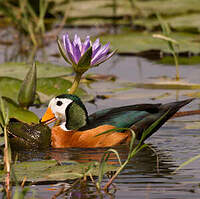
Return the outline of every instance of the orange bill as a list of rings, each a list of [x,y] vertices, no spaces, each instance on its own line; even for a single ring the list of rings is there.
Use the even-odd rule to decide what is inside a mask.
[[[50,107],[49,106],[42,118],[41,121],[42,122],[46,124],[48,124],[54,122],[56,119],[55,115],[53,113]]]

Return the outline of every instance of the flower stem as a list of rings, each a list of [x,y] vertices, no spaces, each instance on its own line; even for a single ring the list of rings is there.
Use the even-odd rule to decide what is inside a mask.
[[[81,79],[82,73],[76,73],[76,75],[73,83],[71,88],[70,88],[68,93],[70,94],[74,94],[75,92],[78,87],[79,83]]]

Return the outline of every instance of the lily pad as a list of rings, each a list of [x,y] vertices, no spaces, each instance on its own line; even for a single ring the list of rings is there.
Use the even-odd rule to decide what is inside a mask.
[[[51,98],[64,93],[67,93],[68,89],[71,87],[72,83],[71,81],[61,78],[39,78],[37,82],[37,91],[39,91],[39,97],[41,92],[50,98],[47,100],[46,98],[46,101],[41,98],[41,101],[44,102],[48,101]],[[93,97],[92,96],[87,94],[88,93],[81,88],[77,88],[79,89],[74,93],[82,98],[87,99],[93,99]]]
[[[173,90],[193,90],[200,89],[200,84],[184,83],[177,81],[174,81],[170,82],[163,82],[141,83],[132,83],[134,82],[123,83],[121,84],[122,88],[124,86],[127,90],[130,89],[135,88],[152,89],[156,89]]]
[[[196,32],[198,33],[200,30],[200,22],[199,17],[200,19],[200,14],[198,13],[188,13],[190,14],[175,15],[175,16],[173,15],[169,17],[170,16],[164,16],[162,17],[165,22],[171,27],[175,30],[179,31]],[[137,25],[144,27],[145,27],[149,30],[152,30],[160,26],[160,24],[159,20],[155,17],[156,18],[141,18],[134,20],[134,24]]]
[[[15,174],[18,180],[22,181],[26,175],[27,179],[27,182],[32,182],[57,181],[61,181],[75,179],[83,177],[85,172],[87,171],[91,164],[91,163],[84,163],[68,162],[64,162],[63,165],[58,165],[57,161],[52,160],[48,160],[50,161],[42,161],[26,162],[18,163],[14,165],[13,166]],[[95,166],[91,169],[91,173],[94,177],[98,175],[98,172],[99,164],[95,162],[96,163],[92,163]],[[104,173],[105,173],[109,171],[116,171],[117,167],[112,165],[106,165]],[[0,181],[2,182],[4,179],[4,175],[5,175],[3,171],[0,171]]]
[[[14,78],[6,77],[0,77],[0,96],[4,96],[10,98],[16,102],[17,104],[17,100],[18,94],[22,81]]]
[[[37,92],[39,96],[42,103],[46,103],[50,99],[55,96],[61,94],[66,93],[68,88],[70,88],[72,84],[71,81],[63,79],[64,78],[39,78],[37,81]],[[22,83],[22,80],[19,80],[15,78],[7,77],[0,77],[0,96],[4,96],[10,98],[17,103],[17,101],[18,93]],[[76,94],[85,100],[89,100],[93,99],[93,96],[89,95],[84,89],[78,88]]]
[[[9,118],[14,118],[21,121],[25,122],[29,124],[33,123],[37,123],[39,122],[39,118],[32,112],[27,110],[25,110],[21,108],[12,100],[6,97],[2,97],[3,101],[5,105],[5,107],[7,107],[8,108]]]
[[[179,56],[178,61],[180,65],[196,65],[200,63],[200,56],[199,56],[183,57]],[[174,65],[174,58],[171,56],[166,56],[162,58],[157,61],[156,62],[160,64],[169,65]]]
[[[156,14],[154,13],[159,13],[164,15],[168,15],[181,14],[189,12],[199,12],[200,10],[200,1],[196,0],[189,0],[191,1],[185,0],[163,0],[149,0],[147,1],[136,1],[136,6],[140,8],[142,13],[145,13],[146,17],[148,15]]]
[[[119,54],[120,53],[128,53],[137,54],[143,52],[154,50],[161,51],[165,53],[169,53],[171,52],[168,46],[167,42],[164,41],[160,39],[154,38],[153,38],[151,33],[141,32],[135,32],[127,31],[120,34],[112,35],[108,34],[106,35],[100,36],[101,41],[105,43],[110,42],[111,44],[112,49],[118,49]],[[191,52],[192,53],[200,53],[200,49],[198,39],[199,39],[199,35],[188,33],[180,32],[178,33],[170,33],[169,37],[177,41],[179,45],[179,46],[175,48],[176,52],[179,53]],[[163,33],[159,33],[157,34],[161,34]]]
[[[47,63],[46,64],[42,63],[36,62],[37,70],[37,76],[38,78],[51,77],[57,77],[66,76],[72,73],[73,72],[71,67],[63,66]],[[23,80],[31,66],[31,64],[14,62],[10,62],[6,63],[0,64],[0,77],[4,76],[16,78],[22,80]]]
[[[114,18],[116,24],[130,24],[131,17],[133,17],[133,23],[137,24],[138,19],[145,22],[145,19],[150,19],[149,22],[151,23],[152,16],[158,13],[163,16],[170,17],[176,17],[183,16],[189,14],[199,14],[200,8],[200,1],[198,0],[163,0],[164,1],[158,0],[153,0],[143,1],[139,0],[135,1],[129,1],[119,0],[115,1],[111,0],[83,0],[85,1],[79,0],[70,2],[70,4],[64,4],[56,6],[53,11],[57,13],[64,13],[70,9],[70,11],[67,20],[67,24],[82,25],[87,25],[112,24]],[[195,28],[198,28],[199,18],[192,18],[194,19],[193,23],[190,19],[188,19]],[[178,27],[180,23],[181,19],[175,19],[173,26]],[[188,22],[185,26],[191,26]],[[147,26],[148,24],[146,21],[145,25]]]

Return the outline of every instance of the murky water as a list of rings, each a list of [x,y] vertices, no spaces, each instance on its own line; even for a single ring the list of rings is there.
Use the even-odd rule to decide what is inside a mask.
[[[200,180],[199,165],[200,161],[196,161],[185,167],[172,176],[172,172],[182,163],[192,157],[200,153],[200,132],[199,128],[195,129],[190,127],[195,121],[200,123],[200,116],[196,115],[170,120],[151,137],[146,142],[156,151],[156,155],[149,147],[138,153],[136,157],[132,159],[126,168],[118,177],[115,181],[116,192],[110,195],[98,195],[95,188],[90,182],[88,187],[78,187],[70,192],[65,198],[136,198],[183,199],[200,198]],[[185,95],[192,92],[188,90],[156,90],[137,88],[127,90],[123,90],[125,82],[149,82],[158,81],[154,79],[163,76],[167,76],[171,78],[175,76],[175,67],[168,65],[160,65],[142,58],[127,56],[115,56],[112,60],[97,68],[91,70],[90,73],[110,74],[118,76],[116,82],[107,82],[103,81],[92,84],[90,88],[86,88],[89,93],[97,95],[105,95],[111,97],[105,100],[97,99],[94,104],[86,103],[87,110],[91,113],[101,109],[113,106],[122,106],[130,104],[143,103],[161,103],[187,98]],[[103,152],[102,148],[93,150],[83,149],[48,149],[50,150],[36,153],[28,152],[19,154],[19,160],[37,160],[46,159],[69,160],[75,160],[80,162],[84,162],[90,160],[99,160]],[[180,74],[183,79],[192,83],[200,83],[199,74],[200,76],[200,65],[192,66],[180,66]],[[51,185],[37,185],[31,187],[39,198],[48,198],[56,193],[60,187]],[[198,99],[185,107],[184,110],[190,110],[199,108],[199,101]],[[128,151],[127,147],[121,146],[116,148],[119,152],[123,161]],[[48,62],[64,64],[64,60],[51,57],[49,57]],[[40,117],[44,112],[44,108],[39,109],[32,108]],[[152,100],[156,97],[166,93],[169,93],[166,97],[156,100]],[[52,44],[51,49],[49,53],[55,52],[55,44]],[[157,155],[160,163],[158,168],[157,166]],[[104,178],[103,184],[107,182],[108,178]],[[113,162],[116,162],[113,156]],[[122,89],[122,91],[116,90]]]

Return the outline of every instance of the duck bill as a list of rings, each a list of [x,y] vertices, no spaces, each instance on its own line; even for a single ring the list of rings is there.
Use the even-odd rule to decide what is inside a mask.
[[[48,107],[48,108],[43,116],[41,120],[42,123],[47,124],[51,123],[57,120],[56,119],[56,118],[52,111],[50,107]]]

